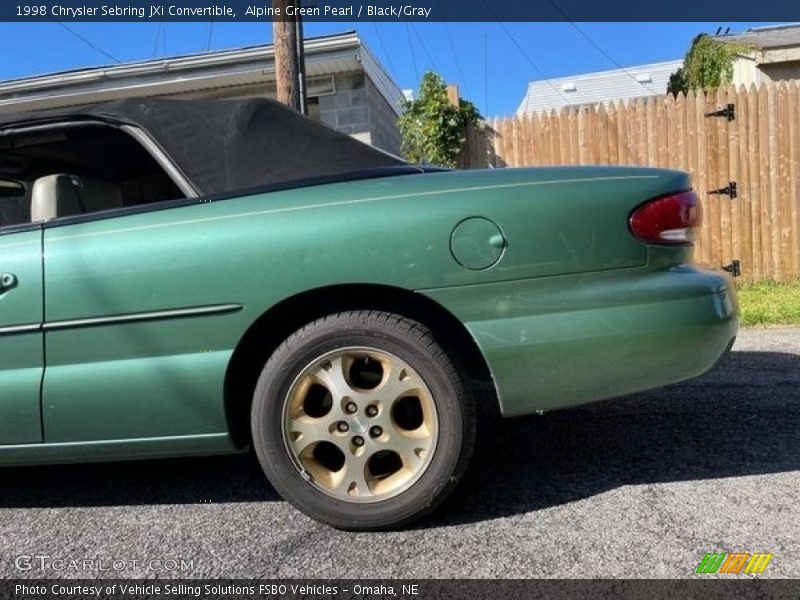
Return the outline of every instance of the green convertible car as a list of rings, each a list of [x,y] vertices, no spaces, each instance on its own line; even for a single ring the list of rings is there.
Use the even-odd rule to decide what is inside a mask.
[[[551,410],[670,384],[707,372],[730,347],[737,330],[735,296],[728,276],[692,266],[692,239],[700,211],[687,174],[662,169],[575,167],[456,172],[412,166],[267,100],[215,101],[133,99],[79,108],[0,117],[0,466],[234,453],[254,449],[272,485],[291,503],[314,518],[344,529],[365,530],[401,526],[437,507],[457,483],[468,463],[476,429],[476,389],[488,389],[506,417]]]

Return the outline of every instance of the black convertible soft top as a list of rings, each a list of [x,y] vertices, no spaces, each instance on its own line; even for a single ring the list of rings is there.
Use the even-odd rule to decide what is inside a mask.
[[[274,101],[266,99],[226,100],[194,100],[134,98],[79,107],[18,114],[0,115],[0,130],[26,125],[87,120],[133,125],[144,131],[158,144],[201,195],[219,194],[239,189],[288,184],[301,181],[342,180],[367,176],[371,173],[417,170],[401,160],[304,116]]]

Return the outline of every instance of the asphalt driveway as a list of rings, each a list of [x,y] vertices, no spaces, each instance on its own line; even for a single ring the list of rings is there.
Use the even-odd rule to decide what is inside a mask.
[[[648,393],[542,416],[502,420],[491,410],[483,410],[479,442],[469,475],[445,509],[413,530],[387,534],[353,534],[338,532],[309,520],[280,500],[264,480],[254,459],[250,456],[96,465],[0,469],[0,577],[95,576],[99,562],[80,572],[69,561],[92,559],[126,561],[121,573],[103,571],[101,575],[217,577],[509,577],[688,577],[707,551],[771,552],[776,556],[763,576],[800,578],[800,328],[743,330],[730,358],[705,378]],[[26,563],[20,556],[49,556]]]

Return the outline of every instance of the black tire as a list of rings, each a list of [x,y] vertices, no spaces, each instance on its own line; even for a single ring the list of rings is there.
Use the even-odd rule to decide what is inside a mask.
[[[254,448],[268,479],[283,498],[310,517],[340,529],[355,531],[384,530],[405,526],[434,510],[452,491],[465,471],[473,449],[475,433],[475,417],[474,404],[466,378],[424,325],[398,315],[374,311],[353,311],[333,314],[312,322],[292,334],[269,358],[259,378],[253,400],[251,419]],[[284,403],[296,378],[309,364],[330,352],[349,347],[371,347],[395,355],[414,369],[430,390],[438,417],[438,433],[435,448],[424,472],[405,490],[390,498],[369,503],[359,503],[333,497],[306,480],[294,462],[283,438]]]

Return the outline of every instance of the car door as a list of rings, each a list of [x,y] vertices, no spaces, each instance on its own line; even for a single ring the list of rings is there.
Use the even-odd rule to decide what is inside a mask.
[[[222,399],[225,372],[232,346],[227,321],[238,307],[226,305],[217,298],[223,294],[203,274],[203,259],[197,257],[192,241],[170,226],[147,227],[187,208],[45,228],[45,251],[47,368],[43,388],[43,417],[46,442],[103,441],[218,434],[228,431]]]
[[[43,315],[42,230],[23,222],[29,220],[24,186],[18,182],[0,179],[0,445],[37,443],[42,441],[40,394],[44,364],[43,334],[41,330]]]
[[[50,214],[44,226],[44,249],[46,370],[42,388],[42,414],[45,443],[144,441],[171,444],[194,437],[227,439],[227,424],[223,400],[223,385],[234,336],[242,327],[231,327],[228,320],[240,318],[240,306],[231,304],[231,289],[211,276],[215,261],[224,261],[217,238],[223,235],[220,226],[199,217],[214,207],[200,203],[185,207],[182,198],[169,198],[175,191],[158,192],[173,183],[125,133],[115,129],[93,126],[85,131],[75,128],[67,130],[60,151],[69,150],[72,138],[83,152],[75,165],[66,165],[59,176],[73,182],[81,210],[78,214]],[[92,163],[93,170],[81,171],[82,163]],[[94,173],[109,174],[100,182]],[[48,207],[63,205],[60,197]]]

